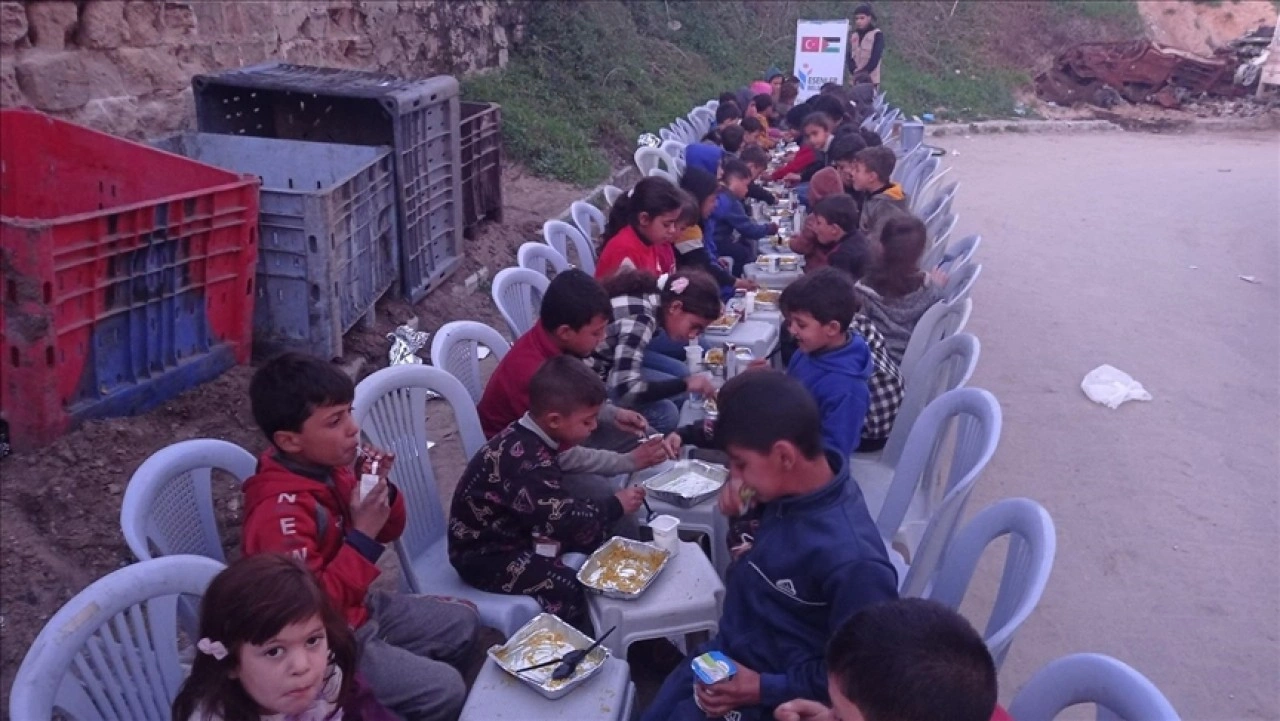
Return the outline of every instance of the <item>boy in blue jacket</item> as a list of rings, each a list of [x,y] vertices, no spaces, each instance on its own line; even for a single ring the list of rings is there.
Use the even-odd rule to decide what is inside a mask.
[[[728,569],[724,607],[716,638],[693,651],[693,656],[715,649],[732,659],[739,668],[733,677],[709,686],[696,682],[687,658],[671,673],[642,717],[643,721],[702,721],[735,713],[739,721],[767,721],[777,706],[797,697],[829,704],[824,650],[827,641],[858,610],[897,597],[897,577],[857,484],[849,476],[846,456],[823,448],[818,407],[799,381],[771,370],[743,373],[726,383],[719,394],[720,419],[715,428],[715,443],[727,451],[731,476],[721,493],[720,506],[729,516],[741,513],[744,498],[761,505],[761,521],[754,541]]]
[[[875,370],[874,359],[863,337],[848,330],[858,307],[852,281],[842,271],[828,267],[803,276],[784,290],[778,303],[788,322],[788,330],[799,348],[789,362],[787,373],[801,382],[814,398],[820,410],[823,445],[847,458],[858,446],[870,399],[868,382]]]
[[[747,196],[752,179],[751,169],[739,159],[729,157],[724,159],[721,166],[723,188],[717,197],[716,204],[704,227],[704,238],[711,238],[711,244],[721,256],[731,257],[734,263],[733,274],[741,278],[744,266],[755,258],[754,241],[777,232],[778,228],[774,223],[763,224],[755,223],[748,217],[742,202]],[[734,241],[735,231],[740,240]]]

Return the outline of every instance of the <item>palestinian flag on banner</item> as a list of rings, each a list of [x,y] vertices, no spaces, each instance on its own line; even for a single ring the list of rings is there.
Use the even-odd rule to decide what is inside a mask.
[[[821,52],[827,52],[836,53],[840,52],[839,46],[841,42],[841,38],[825,37],[821,39]]]

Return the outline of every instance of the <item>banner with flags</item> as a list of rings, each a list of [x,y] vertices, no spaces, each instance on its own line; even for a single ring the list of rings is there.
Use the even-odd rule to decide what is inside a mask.
[[[803,101],[818,93],[822,86],[829,82],[844,84],[847,51],[849,36],[849,20],[798,20],[797,27],[794,73],[800,82],[798,101]]]

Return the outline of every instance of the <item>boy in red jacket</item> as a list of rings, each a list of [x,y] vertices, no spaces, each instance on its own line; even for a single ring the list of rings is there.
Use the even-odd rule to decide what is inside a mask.
[[[406,521],[404,497],[386,480],[394,457],[382,456],[377,466],[378,483],[362,496],[355,466],[360,453],[359,430],[350,412],[355,388],[350,379],[332,364],[306,355],[289,352],[273,359],[255,373],[249,390],[254,419],[273,445],[260,458],[257,473],[242,486],[246,497],[242,545],[245,556],[268,552],[285,553],[306,564],[354,629],[361,648],[359,667],[380,702],[408,721],[454,721],[466,698],[466,685],[459,669],[474,651],[479,623],[475,609],[462,603],[416,595],[368,592],[379,571],[376,563],[385,546],[402,535]],[[361,460],[361,472],[370,472],[376,452]]]

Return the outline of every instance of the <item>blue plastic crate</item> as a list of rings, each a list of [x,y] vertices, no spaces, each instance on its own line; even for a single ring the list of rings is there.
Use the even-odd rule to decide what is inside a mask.
[[[212,165],[261,177],[257,297],[254,309],[254,343],[256,355],[268,355],[287,348],[303,350],[325,358],[342,357],[342,335],[371,313],[377,301],[398,278],[396,192],[390,148],[200,133],[188,133],[157,142],[158,147]]]

